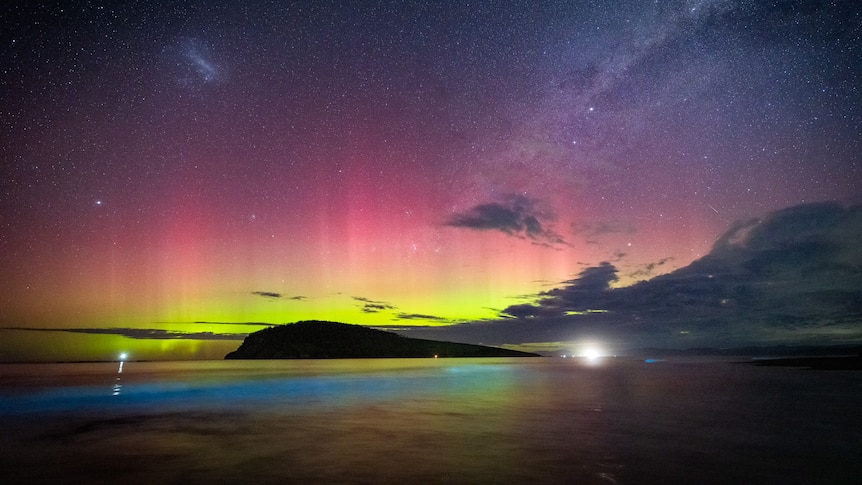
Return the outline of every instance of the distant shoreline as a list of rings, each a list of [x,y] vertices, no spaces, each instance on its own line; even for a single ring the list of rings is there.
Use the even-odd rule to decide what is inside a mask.
[[[682,357],[716,357],[739,358],[748,357],[754,360],[743,362],[765,366],[810,367],[820,364],[824,358],[827,363],[831,359],[838,359],[831,364],[839,365],[843,359],[857,358],[862,350],[858,345],[816,346],[806,345],[802,346],[779,346],[761,347],[749,346],[733,348],[700,348],[678,349],[656,348],[639,348],[619,353],[620,357],[651,358]],[[14,360],[0,361],[0,365],[65,364],[85,364],[118,363],[118,359],[102,360],[82,359],[80,360]],[[126,360],[127,363],[162,362],[189,362],[211,360],[218,361],[224,358],[207,358],[205,359],[154,359]],[[547,357],[553,357],[557,354],[547,353],[538,354]],[[854,365],[851,360],[847,365]]]
[[[758,359],[745,363],[763,367],[797,367],[815,370],[862,370],[862,355],[858,356],[834,357],[808,357],[764,359]]]

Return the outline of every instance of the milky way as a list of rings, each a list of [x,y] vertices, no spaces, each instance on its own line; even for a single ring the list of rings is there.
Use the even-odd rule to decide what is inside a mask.
[[[2,182],[0,326],[8,328],[158,330],[167,334],[248,332],[248,323],[269,324],[316,318],[375,325],[438,325],[513,317],[506,309],[535,307],[538,296],[606,263],[617,269],[614,288],[677,271],[709,253],[717,239],[734,224],[806,202],[860,203],[862,15],[855,2],[660,1],[654,2],[480,2],[452,5],[391,2],[319,2],[308,4],[159,1],[146,4],[68,2],[3,6],[0,148]],[[87,340],[61,341],[64,333],[5,330],[1,358],[19,358],[48,338],[65,353],[110,356],[123,341],[98,334]],[[151,356],[207,356],[203,340],[159,341],[139,348]]]

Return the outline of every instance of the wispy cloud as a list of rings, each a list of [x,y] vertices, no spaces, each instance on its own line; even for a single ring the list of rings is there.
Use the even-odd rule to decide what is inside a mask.
[[[384,301],[377,301],[373,300],[363,297],[355,297],[354,295],[353,300],[362,303],[361,307],[361,311],[365,313],[377,313],[382,311],[393,310],[397,308],[393,305]]]
[[[634,224],[620,220],[604,220],[598,221],[573,223],[571,226],[571,231],[574,235],[586,238],[588,242],[593,242],[608,234],[633,234],[637,232],[637,228]]]
[[[307,299],[307,297],[301,295],[291,296],[286,296],[281,293],[268,291],[252,291],[251,294],[262,297],[268,299],[280,299],[298,301],[302,301]]]
[[[120,336],[133,339],[170,340],[242,340],[248,335],[244,333],[185,332],[179,332],[160,329],[116,328],[48,328],[6,327],[2,327],[1,330],[12,330],[42,332],[61,332]]]
[[[194,324],[211,325],[237,325],[260,326],[273,326],[280,325],[276,323],[264,322],[226,322],[204,321],[195,321]],[[187,323],[185,322],[157,322],[160,323]]]
[[[655,272],[663,267],[675,259],[671,257],[667,257],[653,262],[647,263],[630,272],[627,276],[633,279],[647,279],[655,275]]]
[[[442,322],[449,322],[450,320],[446,318],[438,316],[424,314],[408,313],[402,313],[397,313],[396,318],[398,320],[428,320]]]

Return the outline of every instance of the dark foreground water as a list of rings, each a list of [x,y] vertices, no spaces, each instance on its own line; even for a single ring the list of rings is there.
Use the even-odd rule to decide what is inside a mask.
[[[126,363],[120,375],[116,364],[0,365],[0,483],[207,483],[800,483],[858,483],[862,474],[862,373],[850,371],[822,372],[788,368],[766,368],[716,361],[675,361],[648,363],[641,360],[609,359],[593,365],[574,359],[397,359],[321,361],[234,361]]]

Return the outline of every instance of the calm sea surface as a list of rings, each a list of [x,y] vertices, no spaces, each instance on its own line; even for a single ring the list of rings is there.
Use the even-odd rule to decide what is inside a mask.
[[[862,372],[757,367],[716,360],[672,360],[652,363],[620,358],[591,363],[576,359],[421,359],[282,361],[126,362],[120,374],[117,363],[0,365],[0,483],[208,483],[782,483],[858,483],[862,474]]]

